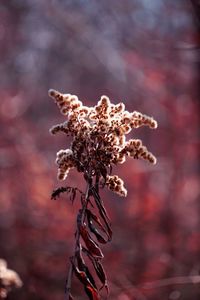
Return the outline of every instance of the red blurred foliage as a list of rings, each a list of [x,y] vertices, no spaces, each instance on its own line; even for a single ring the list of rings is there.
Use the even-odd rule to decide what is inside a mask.
[[[8,261],[9,266],[19,274],[24,284],[22,289],[10,293],[8,299],[35,300],[62,299],[69,258],[73,247],[73,235],[75,228],[75,219],[78,203],[71,204],[67,198],[61,197],[56,201],[51,201],[50,196],[53,189],[57,185],[54,161],[56,151],[63,147],[67,147],[68,142],[61,136],[52,138],[48,132],[51,125],[62,121],[59,113],[47,95],[48,88],[54,88],[62,91],[76,94],[89,105],[96,103],[102,94],[106,94],[115,102],[124,101],[129,111],[137,110],[155,117],[160,127],[154,132],[144,129],[137,130],[137,137],[142,139],[151,151],[156,154],[158,161],[156,166],[148,166],[145,162],[132,160],[118,168],[117,172],[124,180],[128,188],[128,199],[122,199],[110,193],[102,193],[113,224],[114,237],[112,242],[103,249],[105,255],[104,264],[110,284],[110,299],[126,300],[199,299],[200,295],[199,284],[192,284],[191,277],[199,275],[200,269],[200,220],[199,151],[199,98],[197,85],[199,74],[199,63],[198,50],[194,50],[198,40],[191,3],[185,0],[153,1],[142,0],[108,1],[91,2],[86,0],[68,1],[23,1],[11,0],[0,3],[0,38],[1,46],[0,116],[1,120],[0,153],[1,176],[0,181],[0,256]],[[81,178],[73,171],[67,180],[70,186],[82,186]],[[82,299],[82,288],[77,281],[73,292],[77,299]],[[188,278],[182,285],[175,279],[181,276]],[[160,285],[161,280],[175,278],[168,284]],[[154,282],[153,288],[144,285],[148,282]]]

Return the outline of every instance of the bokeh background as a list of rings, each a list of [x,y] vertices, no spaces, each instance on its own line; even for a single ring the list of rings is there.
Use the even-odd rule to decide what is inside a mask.
[[[51,136],[48,131],[51,126],[65,120],[47,94],[49,88],[77,95],[86,105],[94,105],[104,93],[115,103],[123,101],[129,111],[137,110],[154,117],[160,123],[156,131],[146,128],[137,129],[129,136],[140,138],[157,157],[158,163],[154,167],[143,161],[130,160],[114,171],[125,180],[129,195],[126,199],[118,197],[110,192],[102,193],[108,211],[111,217],[114,236],[112,242],[103,248],[105,255],[104,264],[110,284],[110,299],[125,300],[158,300],[172,299],[193,300],[200,299],[200,283],[194,284],[192,279],[200,273],[200,212],[199,159],[198,155],[199,139],[199,52],[198,21],[191,0],[126,0],[122,1],[58,0],[10,0],[0,2],[0,168],[0,257],[7,260],[9,267],[17,271],[24,282],[23,288],[10,293],[8,299],[33,300],[64,299],[64,287],[68,265],[68,257],[72,252],[78,202],[72,206],[67,198],[63,197],[56,201],[50,200],[51,191],[60,184],[56,178],[55,153],[62,148],[67,148],[69,143],[63,135]],[[72,171],[67,181],[69,185],[80,186],[83,181]],[[78,299],[87,299],[77,281],[74,281],[74,296]]]

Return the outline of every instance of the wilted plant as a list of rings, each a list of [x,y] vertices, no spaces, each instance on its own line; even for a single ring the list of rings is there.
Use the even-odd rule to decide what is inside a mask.
[[[67,120],[63,123],[53,126],[49,131],[53,134],[62,132],[71,137],[72,141],[69,149],[61,150],[57,153],[56,163],[58,166],[58,180],[65,180],[71,168],[76,168],[78,172],[82,172],[86,185],[86,191],[84,192],[75,187],[69,187],[67,186],[56,189],[52,194],[52,198],[56,199],[61,193],[65,192],[69,193],[72,203],[79,193],[81,206],[77,215],[77,227],[75,236],[76,238],[74,254],[70,259],[70,267],[66,287],[66,291],[67,299],[73,299],[71,292],[71,280],[74,273],[83,285],[86,293],[90,299],[95,300],[100,299],[100,291],[104,286],[108,293],[108,285],[106,275],[101,262],[103,254],[100,248],[99,243],[105,244],[112,239],[112,233],[110,221],[102,200],[98,189],[106,187],[121,196],[127,195],[123,180],[116,175],[112,175],[112,165],[121,164],[125,162],[127,157],[140,158],[144,159],[155,165],[156,159],[152,153],[143,145],[141,140],[135,139],[126,140],[126,135],[134,128],[146,125],[153,129],[157,127],[157,123],[154,119],[136,111],[131,113],[126,111],[123,102],[116,105],[111,103],[108,97],[102,96],[96,106],[92,107],[84,106],[77,96],[69,94],[62,94],[54,90],[50,90],[49,95],[54,99],[62,114],[67,115]],[[84,257],[88,257],[93,266],[97,276],[102,284],[101,288],[98,287],[91,272],[85,262]]]

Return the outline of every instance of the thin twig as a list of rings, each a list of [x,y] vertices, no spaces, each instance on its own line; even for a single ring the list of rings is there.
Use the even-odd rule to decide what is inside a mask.
[[[70,262],[70,267],[68,272],[68,276],[66,281],[66,285],[65,294],[66,295],[65,299],[68,300],[69,292],[70,294],[71,284],[72,276],[73,272],[73,268],[71,263]]]
[[[146,296],[142,293],[138,287],[134,285],[124,276],[119,279],[121,280],[117,280],[115,284],[116,284],[115,289],[116,290],[120,289],[118,290],[122,291],[128,295],[128,296],[131,295],[135,297],[134,299],[141,300],[147,300]]]
[[[199,275],[195,275],[193,276],[181,276],[169,278],[162,279],[151,282],[148,282],[143,284],[138,287],[141,289],[152,289],[167,286],[171,285],[184,284],[196,284],[200,283],[200,277]]]

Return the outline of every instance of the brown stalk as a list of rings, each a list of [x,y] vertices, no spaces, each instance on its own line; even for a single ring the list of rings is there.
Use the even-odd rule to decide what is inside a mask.
[[[85,199],[84,203],[82,200],[81,225],[85,224],[84,223],[84,221],[86,217],[86,211],[89,200],[89,193],[91,186],[92,185],[88,182],[87,181],[86,191],[84,195],[85,195]],[[73,266],[72,262],[74,261],[74,257],[71,257],[70,260],[71,261],[69,270],[68,275],[66,282],[66,287],[65,289],[66,297],[69,297],[70,295],[72,278],[73,274]],[[76,251],[80,249],[80,233],[79,226],[77,226],[75,237],[76,237],[75,244],[74,254]]]

